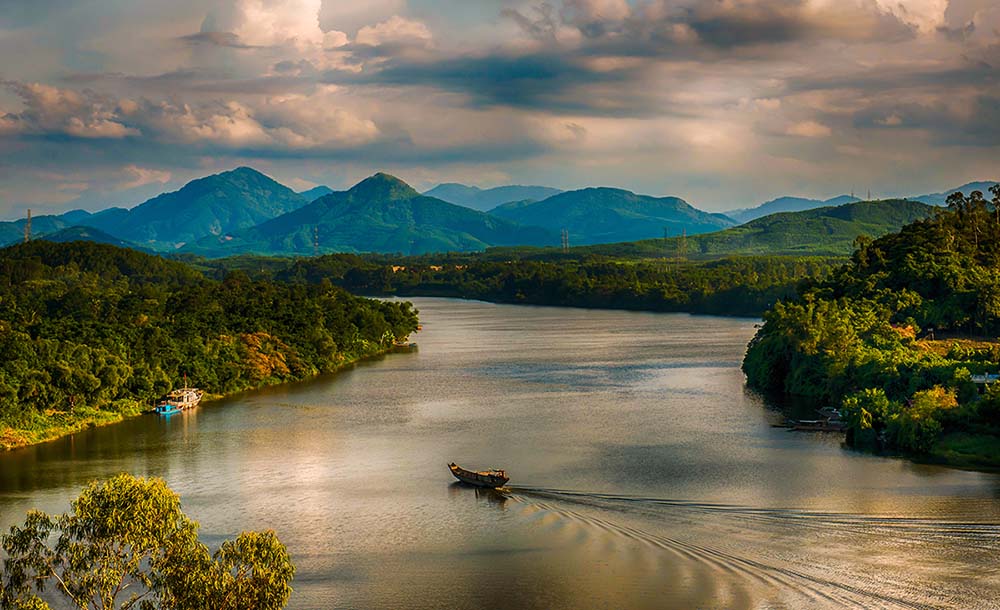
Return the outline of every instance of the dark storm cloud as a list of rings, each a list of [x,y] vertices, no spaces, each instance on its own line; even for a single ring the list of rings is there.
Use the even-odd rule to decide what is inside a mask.
[[[947,146],[995,147],[1000,140],[1000,97],[987,95],[976,95],[971,98],[928,103],[875,104],[854,114],[853,124],[854,128],[870,130],[918,129],[928,133],[935,144]]]
[[[565,9],[559,13],[560,23],[551,7],[544,3],[535,9],[535,16],[513,9],[504,9],[501,14],[515,22],[526,34],[542,42],[554,42],[560,24],[577,29],[585,40],[580,52],[592,54],[603,53],[627,56],[671,58],[723,53],[736,55],[744,47],[776,47],[791,43],[827,40],[891,43],[913,39],[915,29],[893,15],[876,9],[875,4],[854,4],[847,2],[832,8],[817,8],[804,0],[750,0],[739,2],[701,0],[681,7],[661,0],[630,6],[626,15]]]
[[[976,29],[974,21],[969,21],[965,26],[959,27],[949,27],[945,25],[938,26],[935,30],[939,33],[949,40],[954,41],[964,41],[974,34]]]
[[[231,32],[206,31],[180,37],[179,40],[190,44],[197,45],[203,44],[206,45],[239,49],[247,49],[262,48],[257,46],[244,44],[240,41],[239,36]]]
[[[892,71],[881,68],[834,75],[818,75],[791,78],[786,81],[787,87],[790,91],[808,91],[842,89],[853,89],[874,92],[931,87],[945,94],[950,87],[971,86],[985,88],[995,86],[1000,80],[1000,67],[996,67],[982,61],[974,61],[945,68],[898,68]]]
[[[765,2],[746,2],[731,4],[713,1],[699,2],[693,9],[688,9],[678,21],[689,26],[705,44],[721,48],[757,45],[771,45],[810,40],[835,39],[850,41],[879,41],[885,43],[911,39],[915,30],[891,15],[850,5],[846,2],[834,11],[812,9],[807,2],[800,0],[773,0]]]
[[[559,112],[581,112],[596,115],[642,116],[651,113],[647,97],[631,87],[637,78],[632,69],[598,70],[587,65],[586,59],[558,52],[547,52],[523,55],[503,54],[443,58],[437,61],[419,61],[395,60],[380,68],[366,70],[357,74],[339,71],[328,72],[324,79],[330,82],[370,85],[409,86],[424,86],[467,95],[476,107],[503,106]]]
[[[306,90],[314,86],[316,71],[310,62],[303,60],[277,62],[273,67],[275,74],[250,78],[236,78],[223,70],[181,70],[146,76],[127,75],[120,73],[80,73],[67,75],[60,79],[69,84],[93,86],[103,83],[118,83],[146,94],[175,94],[181,92],[225,94],[275,95]]]

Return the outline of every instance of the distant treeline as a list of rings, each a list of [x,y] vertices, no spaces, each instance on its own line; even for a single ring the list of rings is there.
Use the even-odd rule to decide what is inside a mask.
[[[212,280],[188,265],[113,246],[83,242],[61,243],[37,241],[0,250],[0,445],[15,446],[64,433],[87,423],[111,421],[136,411],[183,382],[220,394],[304,378],[386,350],[417,327],[416,313],[408,303],[378,301],[357,297],[327,282],[308,284],[252,279],[239,270]]]
[[[374,295],[459,297],[505,303],[757,316],[783,298],[794,296],[799,282],[824,278],[844,259],[820,257],[740,257],[701,262],[672,259],[621,260],[607,257],[589,256],[579,259],[552,253],[546,261],[526,257],[500,261],[490,250],[485,254],[409,257],[330,255],[310,259],[282,260],[243,257],[201,263],[209,274],[223,275],[235,268],[283,282],[314,284],[328,280],[353,292]]]
[[[968,198],[959,193],[949,196],[947,209],[876,240],[861,240],[853,258],[826,280],[803,286],[795,299],[777,305],[765,314],[765,323],[751,343],[743,366],[752,387],[811,397],[820,402],[842,406],[850,424],[849,441],[855,445],[933,455],[946,460],[1000,466],[1000,385],[993,383],[978,393],[974,376],[1000,372],[1000,208],[1000,187],[994,187],[992,203],[975,191]]]

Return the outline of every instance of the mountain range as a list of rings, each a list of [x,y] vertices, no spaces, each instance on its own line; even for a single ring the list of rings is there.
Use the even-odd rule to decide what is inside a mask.
[[[159,195],[122,214],[106,215],[98,214],[80,221],[81,224],[99,229],[111,235],[157,250],[172,250],[209,235],[218,235],[253,226],[280,215],[302,207],[309,202],[304,197],[261,173],[248,167],[239,168],[192,181],[177,191]]]
[[[732,210],[723,213],[728,217],[741,224],[775,213],[803,211],[823,207],[836,206],[861,200],[850,195],[841,195],[825,200],[787,196],[774,199],[761,204],[756,207]]]
[[[558,241],[557,235],[538,227],[524,226],[474,210],[420,194],[400,179],[380,172],[345,191],[328,194],[299,209],[244,230],[205,238],[184,250],[208,256],[223,256],[242,253],[303,255],[319,252],[381,252],[415,254],[432,252],[482,250],[491,245],[552,245]]]
[[[558,194],[563,191],[554,188],[541,186],[525,186],[517,185],[503,186],[486,189],[454,183],[443,183],[423,194],[454,204],[460,205],[481,211],[488,211],[502,204],[518,201],[539,201]]]
[[[959,187],[938,193],[927,194],[906,198],[911,200],[918,201],[931,205],[944,206],[949,195],[955,192],[961,192],[967,195],[973,191],[980,191],[988,201],[992,198],[989,188],[997,183],[997,181],[978,181],[968,183]]]
[[[516,202],[504,204],[490,211],[493,215],[526,225],[540,226],[555,231],[567,229],[571,243],[579,245],[640,240],[671,235],[705,233],[730,227],[735,223],[722,214],[712,214],[698,210],[677,197],[654,197],[636,194],[626,190],[609,188],[588,188],[579,190],[564,192],[540,201]]]
[[[745,208],[728,211],[724,214],[740,224],[775,213],[784,212],[802,211],[830,206],[837,206],[862,200],[852,195],[841,195],[825,200],[797,197],[781,197],[761,204],[751,208]],[[961,186],[938,193],[910,196],[898,198],[938,206],[945,206],[948,195],[956,192],[961,192],[967,194],[977,190],[982,192],[987,199],[992,199],[988,188],[998,182],[990,181],[969,182]]]
[[[876,237],[897,231],[905,225],[933,214],[934,206],[914,201],[895,199],[876,201],[863,201],[796,212],[783,212],[756,219],[744,224],[716,232],[682,238],[658,239],[616,244],[602,244],[576,249],[579,255],[591,254],[629,258],[670,258],[674,257],[707,258],[734,255],[848,255],[853,251],[855,239],[860,235]]]
[[[297,193],[309,202],[315,201],[316,199],[334,192],[329,186],[321,185],[310,189]]]
[[[751,215],[768,214],[735,228],[736,220],[698,210],[677,197],[653,197],[613,188],[589,188],[564,192],[544,187],[511,186],[485,190],[459,185],[440,185],[427,193],[478,193],[481,206],[492,197],[556,194],[539,199],[528,198],[505,202],[485,212],[419,193],[398,178],[379,173],[342,192],[320,186],[299,194],[252,168],[243,167],[195,180],[176,191],[159,195],[133,208],[111,208],[95,213],[80,210],[32,218],[32,236],[50,236],[54,240],[85,239],[163,252],[183,251],[212,257],[251,252],[261,254],[310,255],[317,251],[412,253],[482,250],[494,246],[558,246],[562,229],[568,231],[571,246],[647,240],[662,252],[665,236],[688,235],[689,243],[707,255],[734,248],[740,252],[794,251],[797,242],[807,251],[810,242],[820,249],[843,251],[858,233],[876,235],[896,227],[898,214],[908,218],[921,212],[897,200],[877,208],[832,207],[850,199],[845,196],[824,201],[801,198],[780,198],[741,212]],[[23,240],[25,221],[0,222],[0,246]],[[989,182],[977,182],[939,193],[909,198],[939,205],[953,191],[988,190]],[[786,217],[772,212],[804,207],[822,210],[815,216]],[[854,216],[839,219],[837,210],[853,210]],[[861,209],[878,210],[879,218],[858,213]],[[801,236],[776,237],[793,231],[806,232]]]

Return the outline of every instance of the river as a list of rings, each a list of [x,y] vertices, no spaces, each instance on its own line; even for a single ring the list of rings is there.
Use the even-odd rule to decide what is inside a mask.
[[[0,527],[20,522],[30,507],[60,513],[88,481],[123,471],[163,477],[182,496],[184,511],[199,523],[209,546],[246,529],[275,529],[298,566],[290,608],[603,608],[1000,607],[1000,476],[861,454],[843,449],[839,435],[796,433],[772,426],[781,416],[746,389],[739,365],[755,320],[664,314],[513,306],[419,297],[423,331],[414,337],[420,349],[388,356],[330,376],[205,403],[195,411],[165,418],[146,416],[0,456]],[[504,467],[511,477],[511,492],[501,496],[455,485],[445,465],[451,460],[468,467]]]

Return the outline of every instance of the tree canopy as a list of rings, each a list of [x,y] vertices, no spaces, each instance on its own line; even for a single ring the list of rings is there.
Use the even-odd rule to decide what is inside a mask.
[[[384,351],[417,328],[416,313],[408,303],[378,301],[356,297],[328,282],[300,285],[251,278],[239,270],[210,280],[188,265],[113,246],[83,242],[55,243],[37,241],[0,250],[0,445],[16,446],[75,429],[81,425],[109,421],[140,410],[187,378],[189,383],[214,395],[302,379]]]
[[[72,504],[72,512],[57,516],[31,510],[22,526],[15,526],[1,539],[5,557],[0,585],[0,607],[37,610],[49,609],[48,600],[61,599],[82,610],[145,610],[160,609],[267,610],[283,608],[290,597],[294,567],[288,552],[273,531],[241,533],[236,539],[224,542],[214,554],[197,539],[198,524],[182,513],[179,497],[159,478],[138,478],[122,473],[106,481],[90,483]]]
[[[1000,201],[1000,187],[994,186],[992,203],[979,192],[951,194],[947,208],[877,240],[859,239],[852,259],[825,279],[804,284],[795,298],[777,304],[764,315],[765,323],[749,346],[743,365],[750,385],[763,390],[790,393],[842,405],[850,423],[849,441],[856,444],[993,464],[1000,463],[1000,428],[993,416],[994,390],[980,397],[972,377],[1000,370]]]

